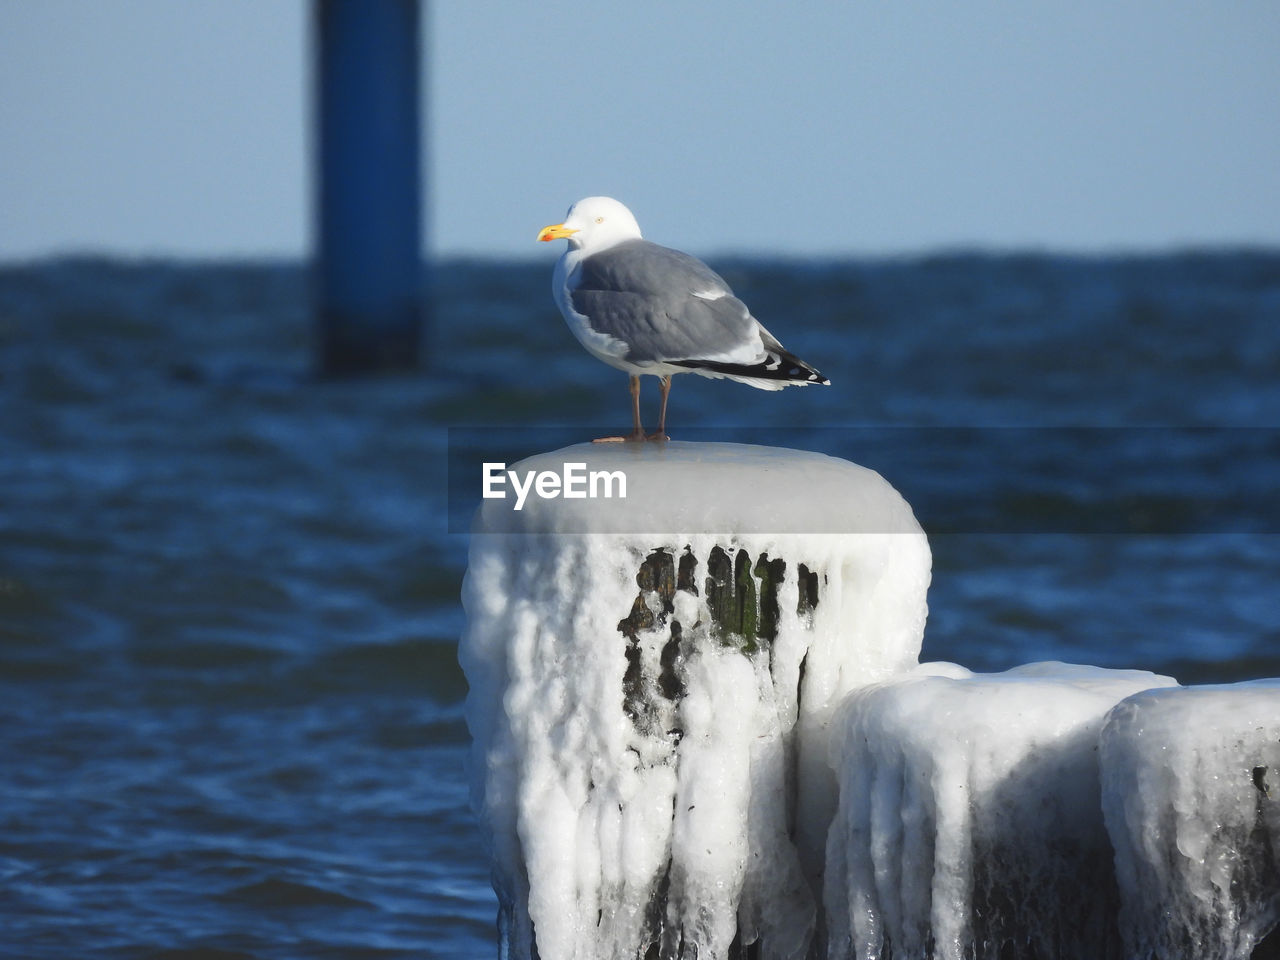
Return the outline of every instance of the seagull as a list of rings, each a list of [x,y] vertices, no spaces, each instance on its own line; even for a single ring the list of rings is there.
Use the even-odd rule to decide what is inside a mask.
[[[728,378],[760,389],[777,390],[790,385],[830,384],[816,369],[789,352],[751,314],[722,278],[701,261],[685,253],[644,240],[634,215],[620,201],[607,197],[587,197],[570,206],[564,222],[544,227],[537,236],[541,242],[567,238],[568,248],[558,261],[553,274],[553,296],[571,331],[591,355],[629,374],[634,430],[627,436],[599,438],[596,442],[666,440],[665,420],[672,375],[689,372],[712,378]],[[659,377],[661,406],[657,431],[646,436],[639,413],[640,378],[643,374]]]

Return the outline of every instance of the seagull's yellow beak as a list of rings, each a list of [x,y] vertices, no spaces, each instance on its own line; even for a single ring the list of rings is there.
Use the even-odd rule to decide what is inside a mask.
[[[555,224],[543,228],[537,236],[537,240],[542,241],[548,241],[567,238],[580,231],[565,227],[564,224]]]

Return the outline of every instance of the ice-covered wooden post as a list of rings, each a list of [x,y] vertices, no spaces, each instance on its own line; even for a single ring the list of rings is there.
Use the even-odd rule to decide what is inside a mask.
[[[1258,943],[1280,924],[1280,678],[1234,684],[1153,690],[1127,699],[1110,712],[1099,742],[1105,818],[1115,850],[1126,956],[1176,960],[1259,960],[1277,955],[1277,935],[1268,936],[1269,947]]]
[[[750,943],[764,957],[803,957],[812,942],[821,895],[825,836],[837,802],[826,742],[832,711],[849,690],[915,665],[922,636],[931,563],[927,542],[908,505],[876,472],[822,455],[737,444],[580,445],[525,461],[491,487],[509,496],[486,501],[476,520],[463,596],[469,622],[460,654],[470,686],[466,712],[474,739],[472,797],[490,839],[505,955],[553,960],[741,955]]]
[[[1118,960],[1121,955],[1111,848],[1103,818],[1097,757],[1099,732],[1113,706],[1135,692],[1176,685],[1173,678],[1136,670],[1117,670],[1053,662],[1029,664],[996,674],[975,674],[955,664],[928,663],[892,680],[851,693],[836,722],[831,755],[841,784],[840,803],[829,837],[825,891],[827,960],[882,960],[905,957],[938,960],[1000,960],[1004,958]]]

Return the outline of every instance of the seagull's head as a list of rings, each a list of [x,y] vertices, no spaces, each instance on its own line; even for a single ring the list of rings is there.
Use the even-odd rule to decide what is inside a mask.
[[[588,253],[600,251],[620,242],[641,237],[641,231],[634,217],[627,207],[618,201],[608,197],[588,197],[577,202],[571,206],[563,222],[545,227],[539,233],[537,239],[541,241],[568,239],[570,246],[583,249]]]

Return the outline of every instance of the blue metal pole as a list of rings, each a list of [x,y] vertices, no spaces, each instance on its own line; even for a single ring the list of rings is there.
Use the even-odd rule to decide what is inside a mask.
[[[419,0],[314,0],[316,63],[317,246],[315,256],[320,370],[328,376],[414,368],[419,362],[423,308],[423,284],[420,169]]]

